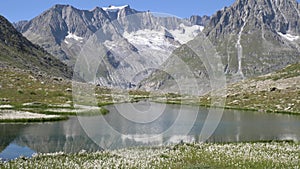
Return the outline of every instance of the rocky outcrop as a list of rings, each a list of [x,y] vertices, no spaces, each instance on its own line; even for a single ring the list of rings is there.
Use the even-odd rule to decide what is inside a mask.
[[[202,16],[194,15],[189,18],[191,19],[189,19],[192,24],[200,25],[202,26],[206,26],[208,25],[210,21],[210,17],[205,15],[201,17]]]
[[[16,30],[17,29],[19,31],[23,30],[24,29],[24,25],[25,25],[29,22],[27,20],[24,20],[20,21],[12,23]]]

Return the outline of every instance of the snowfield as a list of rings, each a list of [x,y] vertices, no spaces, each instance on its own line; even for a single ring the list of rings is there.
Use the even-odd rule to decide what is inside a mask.
[[[64,42],[67,44],[69,44],[68,39],[72,39],[81,43],[83,42],[84,38],[82,37],[80,37],[68,31],[68,34],[65,38]]]
[[[115,6],[103,7],[101,8],[105,11],[113,12],[116,12],[129,6],[127,5],[123,5],[125,6]]]
[[[179,28],[174,30],[169,30],[170,33],[174,36],[175,40],[179,41],[182,44],[184,44],[188,42],[189,41],[193,40],[204,28],[205,27],[197,25],[189,26],[185,26],[184,24],[180,24]]]
[[[300,37],[299,36],[295,36],[290,34],[284,34],[280,32],[277,32],[280,36],[290,41],[294,41],[299,39]]]
[[[144,30],[139,30],[135,32],[127,33],[129,32],[124,32],[123,36],[132,44],[136,46],[140,47],[140,50],[143,49],[142,47],[146,48],[146,50],[152,49],[153,50],[168,50],[169,48],[170,53],[177,47],[179,47],[179,44],[175,45],[174,45],[166,40],[164,32],[162,31],[150,30],[146,29]]]

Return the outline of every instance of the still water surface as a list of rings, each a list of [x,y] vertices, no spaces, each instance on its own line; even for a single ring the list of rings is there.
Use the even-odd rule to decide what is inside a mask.
[[[175,144],[182,142],[199,142],[201,137],[200,134],[204,123],[209,111],[207,108],[188,106],[158,104],[146,102],[140,102],[133,105],[123,104],[108,106],[110,113],[104,116],[71,117],[69,120],[56,122],[20,124],[0,124],[0,158],[6,160],[13,159],[20,156],[30,156],[35,153],[44,153],[59,152],[74,153],[83,150],[90,152],[106,149],[115,149],[136,146],[141,146]],[[251,141],[274,140],[292,140],[296,141],[300,140],[300,116],[296,116],[279,114],[271,114],[256,112],[236,110],[224,110],[222,118],[213,135],[206,141],[211,142],[230,142]]]

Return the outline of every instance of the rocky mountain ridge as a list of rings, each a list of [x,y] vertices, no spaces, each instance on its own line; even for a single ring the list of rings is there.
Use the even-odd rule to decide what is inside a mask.
[[[39,46],[34,44],[25,38],[22,34],[18,32],[8,20],[2,16],[0,16],[0,65],[3,67],[14,67],[18,68],[23,69],[37,73],[46,73],[53,76],[59,76],[67,78],[72,78],[72,72],[70,68],[48,53],[44,49]]]
[[[171,16],[161,16],[155,13],[138,11],[127,5],[119,7],[112,6],[105,8],[97,7],[91,10],[80,10],[68,5],[56,5],[30,21],[17,23],[15,25],[23,35],[33,42],[42,46],[46,50],[68,65],[74,67],[84,48],[91,48],[97,46],[87,46],[88,42],[95,38],[104,46],[103,56],[103,60],[97,74],[100,76],[91,82],[106,86],[121,86],[125,88],[132,86],[131,84],[136,84],[152,72],[152,68],[156,68],[168,58],[174,49],[194,38],[203,28],[202,24],[206,24],[208,17],[205,17],[202,22],[201,17],[194,17],[190,19],[182,19]],[[100,51],[92,51],[96,54]]]

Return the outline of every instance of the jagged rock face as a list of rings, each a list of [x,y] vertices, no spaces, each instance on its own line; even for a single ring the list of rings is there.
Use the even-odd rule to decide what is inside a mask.
[[[208,16],[203,16],[203,17],[196,15],[192,15],[194,16],[191,16],[189,20],[190,20],[190,22],[194,24],[199,25],[205,26],[209,24],[210,21],[210,17]]]
[[[300,9],[298,3],[294,0],[237,0],[232,6],[219,11],[211,17],[210,23],[204,31],[206,34],[215,45],[220,54],[222,55],[226,73],[231,74],[238,74],[242,77],[248,77],[263,74],[282,68],[288,64],[298,62],[300,59],[299,47],[300,33],[299,29],[300,19]]]
[[[47,73],[51,75],[64,77],[71,78],[73,72],[68,67],[56,58],[52,56],[39,46],[35,45],[27,39],[13,27],[13,26],[7,19],[0,15],[0,65],[15,67],[32,71],[36,73]]]
[[[107,14],[101,8],[97,8],[92,11],[82,11],[67,5],[55,5],[55,6],[33,19],[23,26],[23,29],[19,30],[25,36],[30,40],[35,43],[40,45],[55,56],[61,60],[68,64],[74,63],[74,55],[79,52],[81,47],[84,42],[79,39],[87,38],[97,31],[101,27],[103,23],[109,21]]]
[[[33,42],[39,44],[55,56],[70,66],[74,66],[79,55],[86,48],[89,41],[96,37],[97,41],[104,45],[106,51],[97,73],[98,77],[91,82],[106,86],[116,86],[120,85],[126,88],[137,83],[151,73],[151,68],[159,66],[169,57],[173,50],[195,37],[204,27],[194,24],[186,19],[180,19],[173,17],[160,17],[148,12],[142,12],[131,9],[128,5],[120,7],[96,8],[90,11],[84,10],[80,10],[68,5],[56,5],[35,18],[24,25],[18,26],[20,32]],[[138,72],[140,74],[135,77]]]
[[[220,56],[224,71],[227,76],[227,82],[231,83],[249,77],[268,73],[282,68],[291,63],[296,63],[300,61],[300,38],[299,25],[300,21],[299,4],[294,0],[237,0],[232,6],[222,9],[212,16],[209,23],[203,31],[213,45]],[[181,46],[179,49],[175,50],[173,54],[182,59],[187,66],[193,71],[194,76],[203,82],[209,82],[209,76],[206,70],[207,66],[203,67],[203,62],[188,46]],[[174,85],[176,88],[176,82],[167,74],[157,71],[141,82],[140,87],[148,90],[159,89],[171,89]],[[177,58],[170,57],[162,70],[167,69],[172,70],[172,66],[167,66]],[[209,90],[209,86],[199,84],[204,92]],[[191,45],[200,42],[193,40],[188,43]],[[196,22],[197,18],[193,17],[190,19]]]
[[[15,28],[15,29],[19,30],[19,31],[24,29],[24,25],[25,25],[29,22],[27,20],[24,20],[20,21],[12,23]]]

